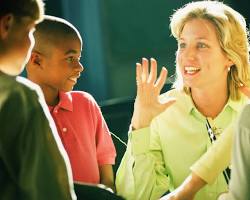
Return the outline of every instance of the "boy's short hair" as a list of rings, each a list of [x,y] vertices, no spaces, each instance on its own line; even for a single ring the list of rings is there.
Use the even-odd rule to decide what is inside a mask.
[[[53,16],[47,15],[45,15],[42,22],[37,25],[36,28],[35,34],[40,34],[48,38],[52,37],[54,41],[56,39],[58,38],[56,37],[64,37],[74,35],[81,40],[81,37],[77,29],[69,22],[61,18]],[[52,43],[54,42],[52,41],[51,41]]]
[[[0,0],[0,18],[5,15],[10,13],[14,15],[16,20],[18,20],[24,17],[29,17],[33,20],[36,21],[42,19],[42,17],[44,14],[44,10],[43,1],[41,0]]]
[[[67,37],[79,39],[82,44],[82,39],[80,34],[78,30],[69,22],[61,18],[53,16],[45,15],[42,22],[36,25],[36,31],[34,32],[35,42],[36,40],[34,50],[35,50],[41,53],[46,53],[47,49],[48,50],[47,46],[57,46],[61,44],[63,39],[64,41]]]

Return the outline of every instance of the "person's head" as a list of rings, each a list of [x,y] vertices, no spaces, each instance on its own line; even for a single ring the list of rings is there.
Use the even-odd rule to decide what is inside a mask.
[[[172,16],[170,26],[172,34],[178,41],[178,49],[176,53],[176,67],[177,79],[173,87],[180,89],[184,89],[185,92],[190,92],[190,88],[201,87],[208,87],[218,82],[225,81],[225,84],[228,88],[228,93],[232,99],[237,100],[240,98],[239,85],[249,85],[249,48],[248,33],[244,17],[236,11],[221,2],[213,1],[199,1],[186,4],[186,5],[175,12]]]
[[[35,44],[32,53],[31,57],[26,67],[27,71],[28,78],[34,82],[40,85],[43,89],[48,88],[52,89],[56,91],[68,91],[72,90],[77,81],[80,76],[80,74],[83,70],[83,67],[80,62],[80,59],[82,47],[82,40],[80,35],[76,28],[71,24],[65,20],[57,17],[49,16],[45,16],[43,21],[36,26],[36,31],[34,32]]]
[[[25,64],[30,56],[31,50],[34,44],[33,31],[35,24],[42,20],[44,12],[44,9],[42,0],[0,0],[0,71],[10,75],[18,75],[22,71]]]

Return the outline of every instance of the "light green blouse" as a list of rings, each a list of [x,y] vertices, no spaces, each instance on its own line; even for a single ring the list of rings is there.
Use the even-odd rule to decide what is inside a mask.
[[[190,173],[190,167],[198,160],[202,157],[199,163],[191,168],[199,175],[210,178],[207,182],[211,183],[197,193],[195,200],[213,200],[221,193],[227,190],[227,185],[221,172],[229,163],[231,155],[231,143],[226,140],[219,140],[214,151],[210,151],[206,157],[201,156],[206,153],[211,144],[205,125],[206,119],[195,107],[190,96],[182,92],[175,90],[171,90],[160,97],[162,98],[175,97],[177,102],[167,109],[153,120],[150,127],[134,131],[129,134],[129,139],[127,148],[117,173],[116,181],[117,193],[129,200],[152,200],[157,199],[169,190],[171,191],[178,187]],[[242,97],[240,101],[235,101],[229,100],[219,115],[214,119],[209,119],[211,126],[216,128],[217,138],[224,130],[226,136],[231,140],[231,134],[233,131],[233,123],[236,119],[240,110],[246,102],[246,98]],[[221,148],[227,148],[222,151],[217,150]],[[216,161],[213,157],[216,156]]]

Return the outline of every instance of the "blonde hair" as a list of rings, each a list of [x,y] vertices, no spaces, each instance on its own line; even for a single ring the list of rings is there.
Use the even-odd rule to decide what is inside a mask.
[[[248,31],[246,27],[246,22],[243,16],[239,13],[230,7],[226,5],[221,2],[215,1],[200,1],[196,2],[192,2],[187,4],[183,7],[177,10],[172,16],[170,20],[171,21],[170,26],[172,35],[178,40],[186,22],[196,18],[203,19],[210,21],[215,27],[217,36],[221,47],[228,57],[234,64],[230,69],[227,80],[228,87],[229,97],[234,100],[240,100],[240,95],[239,86],[244,85],[249,85],[249,44]],[[178,66],[176,66],[176,71],[177,77],[175,82],[173,86],[178,89],[183,89],[186,93],[190,93],[190,88],[184,85]],[[175,65],[178,65],[177,61]]]

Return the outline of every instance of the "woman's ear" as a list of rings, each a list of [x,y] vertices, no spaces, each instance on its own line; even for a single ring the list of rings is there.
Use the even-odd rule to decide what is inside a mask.
[[[234,65],[236,64],[230,59],[228,59],[227,67],[230,68]]]
[[[14,23],[14,18],[13,14],[9,14],[2,16],[0,19],[0,35],[1,39],[5,39],[8,35]]]

